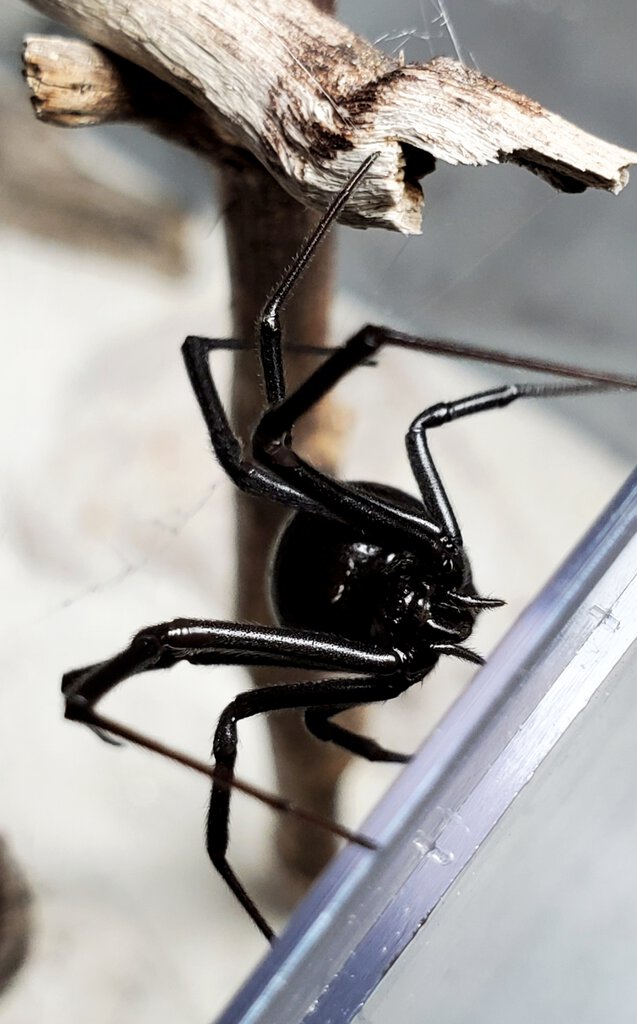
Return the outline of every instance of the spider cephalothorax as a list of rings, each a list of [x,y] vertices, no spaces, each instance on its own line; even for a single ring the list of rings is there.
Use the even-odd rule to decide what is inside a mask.
[[[417,553],[405,549],[395,537],[372,528],[367,533],[336,520],[308,512],[296,512],[285,525],[276,548],[271,572],[272,603],[280,623],[301,629],[318,628],[356,641],[394,647],[411,663],[416,662],[424,675],[439,658],[430,645],[440,642],[460,644],[470,636],[480,605],[472,583],[469,565],[463,547],[433,538],[428,545],[420,545]],[[418,500],[392,487],[357,482],[351,486],[409,509],[419,509]],[[450,546],[455,555],[457,589],[450,589],[449,554]]]
[[[367,158],[328,210],[264,310],[257,341],[266,393],[266,406],[245,457],[243,446],[230,427],[208,362],[211,350],[237,347],[237,342],[190,337],[182,347],[187,371],[220,466],[241,490],[282,504],[293,512],[274,556],[271,579],[273,601],[281,623],[278,627],[205,620],[180,619],[142,629],[122,652],[104,661],[66,674],[63,683],[67,717],[85,722],[94,729],[125,737],[187,764],[193,761],[104,717],[95,710],[96,703],[120,681],[141,672],[167,668],[181,660],[203,665],[259,664],[319,672],[319,677],[242,693],[221,714],[214,737],[215,772],[207,824],[207,847],[210,859],[265,936],[273,933],[227,862],[229,802],[236,757],[238,720],[264,712],[294,708],[303,710],[311,733],[374,761],[403,761],[408,758],[331,721],[343,709],[393,698],[426,675],[444,654],[481,664],[481,659],[465,646],[478,612],[502,603],[477,596],[457,522],[428,448],[427,432],[454,420],[505,406],[519,398],[575,393],[601,386],[637,386],[634,379],[507,357],[507,363],[582,378],[588,384],[503,386],[426,409],[410,426],[405,440],[420,499],[380,484],[342,482],[327,476],[298,457],[293,444],[294,424],[346,375],[387,345],[476,357],[476,351],[455,343],[419,339],[384,327],[366,326],[341,347],[333,350],[300,387],[287,394],[278,312],[320,241],[375,157]],[[494,352],[482,352],[485,361],[499,361]]]

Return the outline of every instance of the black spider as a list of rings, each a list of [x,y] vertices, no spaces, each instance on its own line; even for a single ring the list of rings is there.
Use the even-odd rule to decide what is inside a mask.
[[[483,659],[462,645],[471,634],[478,611],[503,604],[477,594],[458,525],[428,448],[426,432],[458,418],[507,405],[518,398],[572,393],[600,386],[637,386],[634,380],[525,359],[518,360],[452,343],[419,339],[382,327],[366,326],[342,347],[331,350],[324,362],[291,395],[286,392],[279,311],[320,241],[373,161],[368,157],[331,205],[265,308],[259,327],[258,342],[267,403],[246,454],[230,427],[208,364],[210,350],[237,347],[237,342],[189,337],[182,348],[186,367],[219,463],[240,490],[281,503],[294,512],[280,538],[272,568],[272,596],[281,626],[271,627],[216,621],[180,619],[142,629],[123,652],[97,664],[67,673],[63,681],[67,718],[82,721],[102,733],[118,734],[181,760],[185,758],[97,714],[95,704],[117,684],[136,673],[170,667],[183,659],[195,664],[269,665],[344,674],[322,680],[281,684],[240,694],[222,712],[214,737],[215,770],[207,824],[207,847],[211,860],[263,934],[270,939],[274,934],[227,863],[229,801],[236,757],[238,721],[260,713],[292,708],[304,709],[307,727],[314,735],[374,761],[402,762],[409,759],[333,722],[338,713],[354,706],[391,699],[424,678],[443,654],[480,664]],[[351,370],[367,361],[385,344],[446,352],[484,361],[507,362],[589,380],[589,384],[504,386],[426,409],[409,427],[405,444],[421,499],[377,483],[336,481],[302,460],[292,448],[294,423]]]

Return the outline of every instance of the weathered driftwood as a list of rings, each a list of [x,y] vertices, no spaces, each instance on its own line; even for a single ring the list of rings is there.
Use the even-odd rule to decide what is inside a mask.
[[[627,181],[627,167],[637,159],[636,154],[597,139],[511,89],[452,60],[441,57],[423,66],[402,66],[304,0],[166,0],[31,0],[33,5],[171,86],[203,113],[194,118],[195,135],[251,153],[291,194],[305,204],[321,209],[370,151],[381,154],[342,218],[349,223],[390,227],[409,233],[420,230],[422,196],[416,181],[439,158],[453,164],[518,163],[568,192],[596,187],[618,192]],[[29,41],[24,59],[40,117],[70,124],[77,99],[77,118],[136,117],[157,126],[157,107],[145,118],[143,96],[131,97],[130,88],[111,83],[105,91],[104,63],[97,68],[95,81],[88,76],[88,57],[78,63],[54,40],[48,53],[45,40]],[[168,119],[174,128],[173,100],[167,99]],[[187,134],[194,122],[186,118]]]

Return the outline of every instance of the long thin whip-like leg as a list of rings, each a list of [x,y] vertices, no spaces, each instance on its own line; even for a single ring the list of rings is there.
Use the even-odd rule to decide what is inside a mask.
[[[332,821],[301,807],[286,799],[269,793],[254,785],[236,777],[229,781],[222,772],[217,773],[214,766],[183,753],[87,707],[85,714],[81,720],[100,730],[174,761],[213,780],[218,785],[236,789],[258,800],[278,812],[293,814],[300,819],[367,849],[373,850],[378,848],[378,844],[368,836]]]

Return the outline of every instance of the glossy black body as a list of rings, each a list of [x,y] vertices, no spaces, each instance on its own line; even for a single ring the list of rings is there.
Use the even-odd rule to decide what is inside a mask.
[[[471,634],[477,612],[475,608],[457,605],[450,601],[447,578],[434,547],[428,554],[414,554],[389,541],[380,541],[338,521],[308,512],[297,512],[286,522],[275,549],[270,576],[272,606],[281,624],[300,629],[318,629],[347,639],[401,650],[409,661],[417,661],[422,670],[432,669],[439,657],[431,646],[444,638],[461,642]],[[390,486],[364,482],[350,482],[349,487],[415,511],[423,508],[415,498]],[[460,592],[475,596],[467,561]]]

